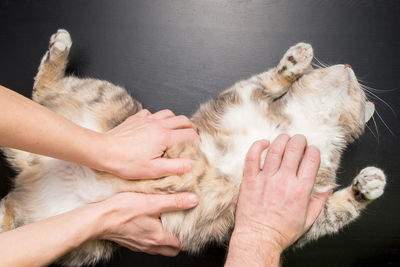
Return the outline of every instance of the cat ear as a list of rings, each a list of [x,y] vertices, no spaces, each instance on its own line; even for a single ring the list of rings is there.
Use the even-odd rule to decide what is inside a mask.
[[[373,103],[368,101],[367,100],[365,107],[365,122],[368,122],[374,113],[375,107]]]

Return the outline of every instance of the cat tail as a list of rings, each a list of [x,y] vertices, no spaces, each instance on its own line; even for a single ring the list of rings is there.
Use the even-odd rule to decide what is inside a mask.
[[[16,215],[15,210],[13,207],[13,193],[10,193],[2,199],[0,201],[0,233],[6,231],[14,229],[16,224],[15,223]]]

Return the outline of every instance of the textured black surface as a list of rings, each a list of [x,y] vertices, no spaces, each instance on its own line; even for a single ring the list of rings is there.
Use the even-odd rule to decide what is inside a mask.
[[[178,113],[189,115],[195,111],[199,104],[235,82],[276,64],[288,47],[297,42],[304,41],[311,43],[318,58],[330,64],[343,63],[351,64],[356,73],[367,85],[384,91],[375,93],[393,108],[394,113],[380,100],[373,98],[379,113],[393,133],[393,135],[375,114],[380,138],[373,137],[377,134],[372,121],[363,137],[346,151],[339,177],[341,186],[349,184],[355,174],[368,164],[382,167],[388,175],[388,184],[384,196],[369,207],[360,219],[334,237],[327,237],[296,251],[286,253],[283,266],[400,266],[400,215],[399,211],[400,191],[399,141],[400,127],[398,118],[400,97],[398,77],[400,72],[399,1],[328,1],[295,1],[197,0],[87,1],[15,1],[1,0],[0,5],[0,84],[30,97],[34,76],[51,34],[59,28],[64,28],[71,32],[73,43],[69,71],[81,76],[90,76],[108,80],[124,86],[149,109],[154,111],[168,107]],[[122,249],[107,266],[222,266],[225,253],[223,248],[212,247],[199,257],[190,257],[182,254],[175,258],[137,254]],[[12,176],[4,162],[0,160],[0,195],[6,194],[9,182],[5,178]]]

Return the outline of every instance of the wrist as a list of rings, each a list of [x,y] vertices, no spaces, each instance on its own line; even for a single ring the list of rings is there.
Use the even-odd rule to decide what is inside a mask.
[[[107,141],[104,137],[104,133],[97,132],[87,129],[83,129],[84,133],[82,134],[82,138],[80,142],[80,148],[82,156],[82,162],[77,162],[88,167],[101,171],[108,171],[109,169],[107,163],[109,158],[110,158]]]
[[[93,215],[93,226],[91,230],[90,237],[92,239],[102,239],[106,236],[108,231],[111,227],[111,223],[109,219],[109,218],[113,216],[108,216],[112,213],[114,209],[113,205],[106,200],[100,202],[88,204],[87,207],[92,211]]]
[[[118,194],[110,198],[100,202],[88,204],[93,206],[92,208],[95,214],[94,213],[95,222],[96,220],[95,227],[97,229],[93,229],[92,236],[95,239],[104,239],[111,240],[113,235],[114,231],[119,229],[123,223],[127,221],[131,214],[122,211],[121,207],[121,203],[123,203],[123,199],[121,199],[121,194]]]
[[[231,238],[229,246],[228,257],[227,256],[226,266],[242,266],[246,265],[255,266],[279,266],[280,256],[283,251],[281,247],[271,238],[266,237],[257,233],[245,232],[234,231]]]

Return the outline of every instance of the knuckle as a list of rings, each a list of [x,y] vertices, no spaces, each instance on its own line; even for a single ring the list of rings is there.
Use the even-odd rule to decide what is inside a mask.
[[[166,129],[162,128],[163,129],[159,129],[159,132],[161,140],[164,144],[168,143],[171,137],[171,131],[170,131]]]
[[[179,195],[180,196],[176,196],[174,202],[175,200],[175,207],[179,209],[181,209],[185,208],[186,204],[185,206],[185,201],[184,197]]]
[[[178,255],[179,253],[179,249],[171,249],[168,253],[168,255],[166,256],[174,257]]]
[[[178,164],[176,172],[178,173],[176,174],[184,174],[185,172],[185,164],[183,163],[179,163],[181,164]]]
[[[310,153],[307,158],[307,160],[311,163],[316,165],[320,163],[320,158],[319,154],[314,154]]]
[[[152,245],[155,246],[159,246],[164,244],[164,239],[165,239],[163,234],[162,233],[158,233],[156,234],[155,234],[152,241]]]
[[[256,153],[248,153],[246,158],[246,162],[251,163],[252,163],[258,160],[258,157],[254,154]]]
[[[294,153],[297,152],[299,152],[301,149],[299,145],[292,143],[290,143],[287,148],[286,151]]]
[[[145,202],[147,206],[153,206],[158,204],[158,200],[156,198],[152,197],[147,197],[146,199],[145,197]]]
[[[139,112],[142,112],[144,114],[151,114],[149,110],[147,109],[143,109]]]
[[[283,150],[282,148],[274,146],[272,146],[268,151],[267,156],[268,154],[268,157],[276,158],[280,158]]]
[[[190,119],[183,115],[179,115],[178,117],[177,115],[178,120],[182,123],[187,125],[191,125],[192,124],[190,120]]]
[[[174,116],[175,115],[170,109],[166,109],[162,111],[164,112],[163,113],[170,116]]]

